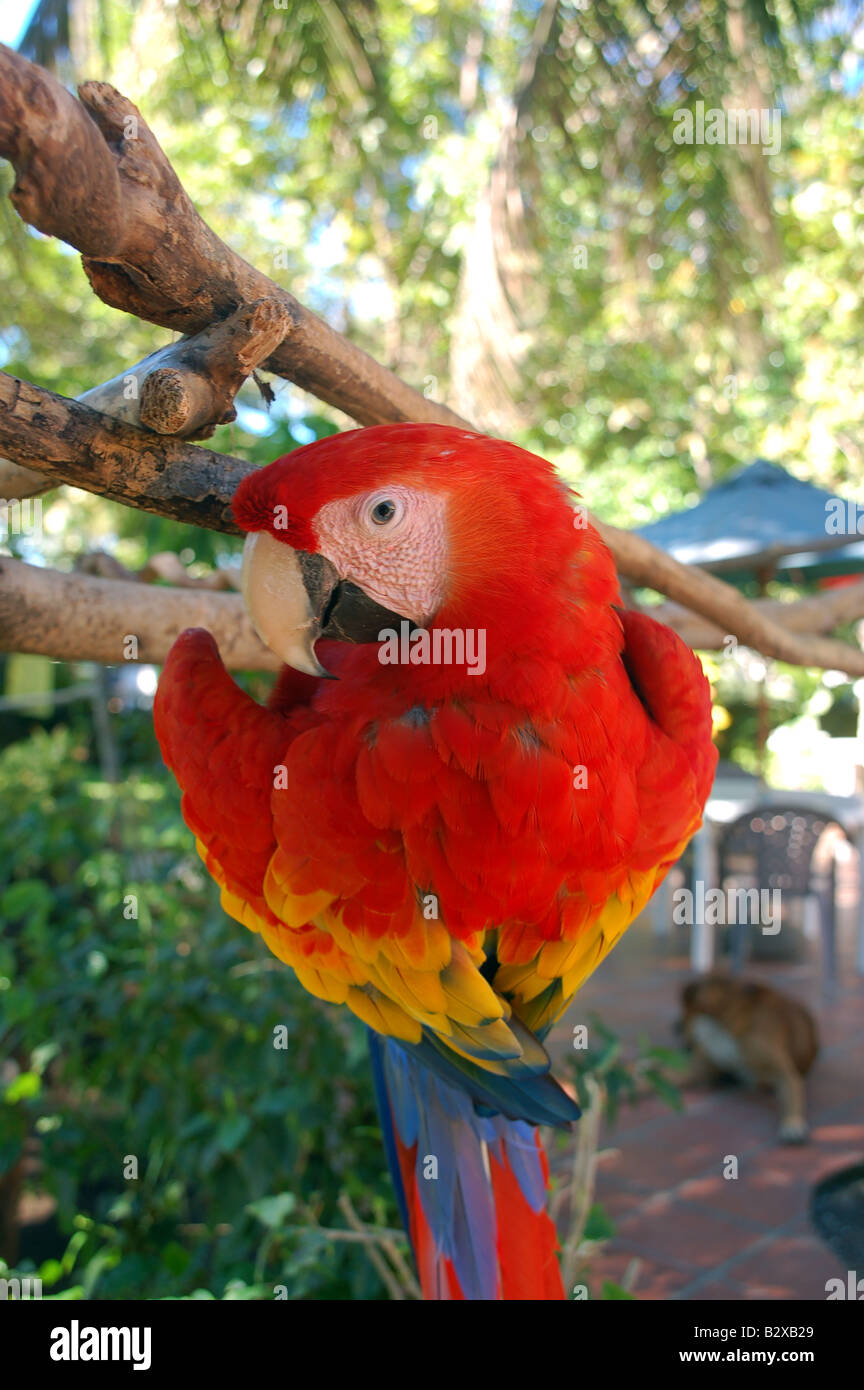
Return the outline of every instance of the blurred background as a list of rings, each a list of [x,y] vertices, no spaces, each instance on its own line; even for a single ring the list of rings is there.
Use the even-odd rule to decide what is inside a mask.
[[[860,4],[550,0],[235,0],[3,0],[0,38],[66,81],[108,79],[139,106],[204,218],[236,250],[412,384],[478,423],[552,459],[601,519],[626,527],[673,526],[649,535],[676,554],[716,566],[750,597],[801,598],[862,581],[855,502],[864,502],[864,291],[864,17]],[[155,667],[102,668],[0,654],[0,1256],[43,1279],[45,1292],[108,1298],[237,1297],[352,1298],[411,1296],[399,1276],[397,1214],[383,1170],[361,1029],[311,999],[223,913],[194,853],[151,731]],[[782,665],[732,645],[706,654],[722,769],[706,834],[672,884],[793,881],[760,856],[766,824],[797,871],[782,949],[674,926],[669,897],[655,903],[585,995],[604,1043],[577,1053],[565,1024],[558,1053],[605,1127],[559,1155],[559,1216],[577,1274],[595,1297],[815,1297],[843,1259],[810,1220],[815,1183],[848,1168],[864,1231],[863,1130],[855,1058],[864,1042],[860,981],[861,690],[842,674]],[[779,1156],[771,1100],[701,1092],[682,1114],[680,1045],[673,1030],[679,982],[725,956],[806,1001],[826,1022],[810,1146]],[[76,253],[23,225],[8,201],[12,169],[0,165],[0,368],[71,397],[111,377],[167,341],[164,331],[107,308],[93,296]],[[59,569],[166,574],[164,555],[178,556],[189,582],[234,586],[240,543],[64,488],[42,497],[39,524],[0,527],[0,552]],[[251,382],[212,447],[261,463],[351,422],[276,378],[270,406]],[[699,112],[760,111],[760,138],[743,143],[676,140]],[[719,1144],[761,1155],[761,1186],[716,1185],[714,1157],[695,1141],[713,1123]],[[852,501],[849,547],[825,558],[826,499]],[[633,1156],[625,1174],[604,1156],[618,1135]],[[688,1248],[664,1248],[660,1231],[689,1229]],[[794,519],[800,551],[776,557]],[[768,1266],[747,1266],[750,1248],[769,1249]],[[624,1101],[629,1130],[607,1128]],[[723,504],[700,527],[705,499]]]

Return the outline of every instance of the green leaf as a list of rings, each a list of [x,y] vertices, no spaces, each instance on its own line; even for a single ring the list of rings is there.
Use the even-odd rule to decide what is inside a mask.
[[[183,1274],[190,1263],[191,1257],[190,1253],[177,1242],[171,1241],[162,1248],[161,1255],[161,1260],[164,1265],[172,1274],[179,1276]]]
[[[13,1104],[25,1099],[31,1099],[39,1094],[41,1090],[41,1078],[37,1072],[27,1071],[20,1073],[15,1079],[6,1086],[4,1093],[5,1102]]]
[[[684,1108],[682,1092],[661,1073],[652,1068],[645,1071],[645,1078],[659,1096],[669,1104],[671,1108],[680,1111]]]
[[[246,1211],[255,1217],[266,1227],[270,1229],[276,1229],[282,1226],[287,1218],[296,1209],[296,1199],[294,1195],[287,1192],[259,1199],[247,1205]]]
[[[234,1114],[223,1119],[218,1128],[216,1136],[216,1144],[218,1149],[225,1153],[231,1153],[235,1151],[247,1136],[251,1127],[251,1120],[245,1114]]]
[[[611,1281],[605,1280],[602,1286],[602,1300],[636,1301],[634,1295],[617,1284]]]
[[[686,1051],[656,1046],[649,1046],[642,1049],[642,1055],[646,1058],[652,1058],[664,1066],[677,1070],[686,1071],[690,1064],[690,1058]]]
[[[597,1241],[611,1238],[615,1233],[615,1227],[600,1204],[593,1204],[588,1214],[583,1234],[585,1239]]]
[[[52,906],[52,896],[45,883],[37,879],[24,879],[16,882],[6,889],[0,898],[0,917],[9,920],[16,921],[33,914],[46,914]]]
[[[63,1266],[59,1260],[51,1258],[44,1261],[40,1267],[39,1272],[39,1276],[45,1286],[49,1287],[54,1285],[64,1274]]]

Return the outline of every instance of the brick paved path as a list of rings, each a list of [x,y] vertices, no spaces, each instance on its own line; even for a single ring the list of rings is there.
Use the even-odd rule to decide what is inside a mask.
[[[675,1112],[653,1096],[623,1109],[614,1128],[604,1127],[602,1148],[616,1150],[601,1160],[596,1197],[616,1226],[616,1233],[592,1263],[587,1282],[596,1297],[604,1277],[619,1282],[635,1257],[641,1262],[632,1292],[641,1299],[824,1300],[826,1279],[847,1273],[810,1224],[808,1210],[813,1185],[832,1172],[864,1160],[864,981],[853,974],[846,940],[839,995],[829,1005],[821,998],[818,962],[751,966],[746,973],[799,997],[818,1017],[823,1049],[811,1076],[808,1094],[811,1141],[802,1147],[784,1147],[775,1141],[776,1113],[772,1096],[735,1087],[687,1090],[685,1113]],[[656,1045],[677,1046],[672,1024],[678,1013],[678,992],[691,973],[683,956],[663,958],[664,946],[640,923],[623,940],[580,995],[579,1019],[595,1013],[629,1043],[646,1034]],[[570,1045],[572,1019],[559,1028],[555,1050],[561,1057]],[[728,1153],[738,1156],[738,1180],[723,1179],[723,1159]]]

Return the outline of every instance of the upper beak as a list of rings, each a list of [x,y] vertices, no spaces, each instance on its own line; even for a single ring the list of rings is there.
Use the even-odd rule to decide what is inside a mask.
[[[341,579],[334,565],[322,555],[295,550],[266,532],[249,533],[244,547],[242,594],[254,626],[264,643],[290,667],[314,676],[325,677],[330,675],[317,659],[314,648],[319,636],[354,643],[378,641],[382,629],[400,623],[405,618],[378,604],[354,583]]]
[[[285,662],[297,670],[315,676],[329,675],[316,659],[314,644],[321,632],[320,618],[338,579],[334,566],[321,557],[295,551],[266,532],[255,532],[248,535],[244,547],[242,573],[242,596],[255,628],[264,643]],[[309,562],[317,560],[321,563],[313,567]]]

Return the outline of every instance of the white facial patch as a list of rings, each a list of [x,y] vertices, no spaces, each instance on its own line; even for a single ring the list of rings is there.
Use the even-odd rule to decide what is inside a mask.
[[[446,498],[441,494],[394,484],[325,504],[312,522],[320,552],[334,564],[341,578],[356,583],[370,598],[421,626],[429,621],[444,601],[447,559],[445,514]]]

